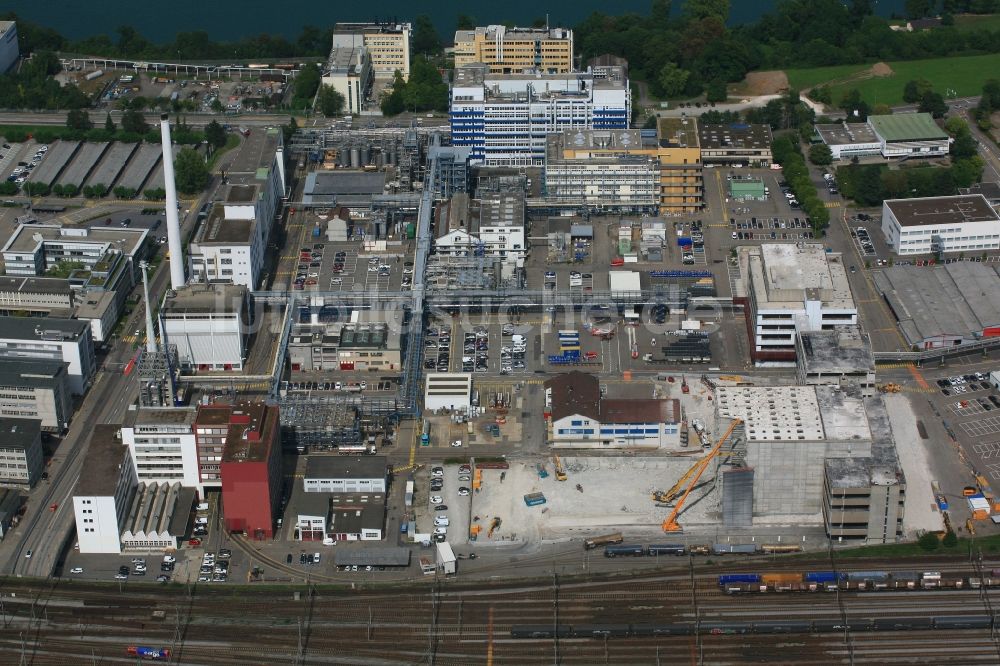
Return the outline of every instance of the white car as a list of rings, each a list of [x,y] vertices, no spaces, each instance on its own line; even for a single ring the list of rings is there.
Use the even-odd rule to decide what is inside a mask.
[[[430,496],[429,501],[432,504],[439,504],[443,502],[443,500],[442,496],[438,495],[432,495],[434,496]]]
[[[443,477],[444,474],[443,471],[444,470],[436,469],[432,471],[431,475],[434,477]]]
[[[332,285],[338,285],[342,283],[342,279],[338,277],[333,277],[335,278],[331,278],[330,283]]]
[[[169,555],[164,555],[162,561],[165,563],[174,563],[177,559],[173,556]]]
[[[462,445],[462,440],[455,440],[450,443],[451,447],[461,447]]]
[[[75,567],[70,570],[71,575],[72,574],[83,574],[85,570],[81,567]]]
[[[434,523],[435,527],[449,527],[450,523],[449,519],[445,516],[439,516],[435,518]]]
[[[433,533],[435,534],[446,535],[447,533],[447,527],[444,527],[440,526],[435,528]]]

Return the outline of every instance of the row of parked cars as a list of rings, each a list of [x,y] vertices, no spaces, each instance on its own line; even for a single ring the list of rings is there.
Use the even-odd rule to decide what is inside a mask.
[[[984,390],[990,390],[993,388],[986,374],[981,372],[937,380],[937,385],[941,388],[943,395],[961,395],[970,392],[974,392]],[[994,406],[1000,407],[1000,400],[994,395],[990,395],[989,398]]]
[[[207,552],[203,555],[202,563],[200,568],[198,582],[227,582],[230,565],[231,550],[227,549],[220,549],[217,558],[215,553]]]
[[[19,185],[23,184],[32,171],[38,166],[48,150],[48,146],[43,144],[37,150],[30,161],[20,161],[7,179],[8,182],[13,182]],[[9,144],[4,144],[4,149],[10,149]]]
[[[450,522],[447,512],[449,507],[443,503],[443,496],[431,494],[428,499],[435,512],[433,538],[437,542],[447,541],[447,532]],[[435,465],[431,470],[430,493],[442,492],[444,483],[444,467]],[[471,482],[471,466],[463,463],[459,468],[458,482],[467,483]],[[468,496],[472,490],[466,486],[460,486],[457,493],[461,496]]]

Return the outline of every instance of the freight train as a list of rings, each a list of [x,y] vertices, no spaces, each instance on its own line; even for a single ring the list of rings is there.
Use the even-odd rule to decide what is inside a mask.
[[[125,649],[128,655],[148,660],[165,661],[169,660],[171,652],[168,648],[157,648],[141,646],[129,646]]]
[[[621,534],[615,534],[586,541],[583,546],[587,549],[595,548],[604,543],[612,543],[617,545],[609,545],[605,547],[604,553],[606,557],[631,556],[686,555],[712,555],[743,554],[747,555],[788,553],[801,552],[801,546],[781,544],[730,544],[694,545],[686,546],[682,544],[650,545],[621,545]],[[609,537],[615,537],[616,541],[608,541]]]
[[[778,592],[821,591],[878,591],[891,590],[978,589],[984,586],[991,588],[1000,587],[1000,569],[980,574],[900,571],[866,571],[838,572],[830,571],[775,573],[744,573],[726,574],[718,576],[718,585],[723,592],[730,595]]]
[[[654,636],[667,636],[753,634],[771,634],[892,631],[953,630],[966,629],[988,629],[994,627],[995,617],[990,615],[960,615],[956,616],[915,616],[817,620],[780,620],[745,622],[734,622],[707,620],[669,624],[520,625],[512,626],[510,636],[515,639],[590,638],[600,639]]]

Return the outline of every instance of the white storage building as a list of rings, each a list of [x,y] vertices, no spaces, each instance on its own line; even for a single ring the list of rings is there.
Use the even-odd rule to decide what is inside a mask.
[[[182,288],[168,296],[160,313],[161,328],[168,344],[177,345],[180,366],[190,371],[230,371],[243,369],[250,326],[253,319],[248,291],[245,286],[228,284],[196,284]]]
[[[472,404],[472,373],[428,373],[426,377],[424,401],[424,411],[432,412],[441,409],[449,409],[453,411],[468,411]]]

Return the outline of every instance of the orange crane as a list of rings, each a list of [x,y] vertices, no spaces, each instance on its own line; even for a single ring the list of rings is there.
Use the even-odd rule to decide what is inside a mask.
[[[662,522],[662,529],[666,532],[678,532],[682,529],[676,520],[682,509],[688,497],[696,485],[700,477],[707,468],[710,461],[716,457],[737,426],[742,423],[742,419],[734,419],[728,428],[710,451],[698,464],[695,472],[689,480],[687,488],[668,517]]]

